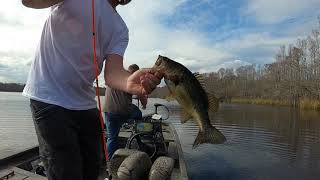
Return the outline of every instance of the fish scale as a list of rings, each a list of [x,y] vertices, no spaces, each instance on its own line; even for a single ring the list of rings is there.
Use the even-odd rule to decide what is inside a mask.
[[[153,70],[163,74],[165,79],[165,82],[170,92],[170,96],[178,101],[178,102],[182,107],[183,111],[182,112],[181,123],[184,123],[191,119],[195,120],[199,127],[199,132],[194,143],[194,147],[200,144],[206,143],[217,144],[223,143],[226,139],[224,135],[218,130],[210,124],[208,112],[210,110],[214,112],[218,110],[218,99],[211,94],[207,94],[207,93],[204,89],[203,78],[201,75],[192,73],[190,70],[181,64],[170,59],[166,57],[159,56],[154,66],[153,65]]]

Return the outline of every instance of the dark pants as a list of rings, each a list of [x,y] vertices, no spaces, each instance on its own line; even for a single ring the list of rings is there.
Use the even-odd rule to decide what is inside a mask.
[[[142,113],[138,107],[134,105],[133,104],[129,111],[127,115],[120,114],[107,112],[106,111],[105,116],[107,130],[107,134],[108,140],[107,138],[108,153],[110,159],[114,153],[118,148],[118,136],[121,128],[124,123],[136,120],[142,119]]]
[[[101,127],[99,121],[99,113],[97,109],[93,109],[81,111],[75,111],[66,109],[56,105],[48,104],[33,100],[31,100],[30,104],[36,131],[39,143],[40,152],[40,156],[44,164],[46,170],[47,176],[49,180],[94,180],[98,178],[100,167],[102,160],[102,144]]]

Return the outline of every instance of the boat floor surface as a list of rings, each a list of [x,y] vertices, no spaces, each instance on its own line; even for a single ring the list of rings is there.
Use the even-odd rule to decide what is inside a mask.
[[[183,156],[181,147],[178,136],[172,124],[163,123],[162,127],[164,139],[166,144],[168,148],[168,152],[167,156],[173,158],[175,161],[174,169],[171,175],[171,180],[188,180],[186,165]],[[0,168],[0,180],[6,180],[4,179],[15,180],[45,180],[48,178],[33,173],[24,169],[21,165],[22,162],[15,160],[17,162],[10,162],[6,168]],[[125,148],[126,143],[131,134],[131,129],[121,129],[119,136],[119,147]],[[99,180],[103,180],[108,177],[107,166],[103,166],[100,170]],[[12,159],[22,159],[24,158],[19,157],[17,158]],[[37,157],[40,155],[36,154],[33,156]],[[35,149],[30,152],[34,153]],[[25,162],[25,159],[22,161]]]

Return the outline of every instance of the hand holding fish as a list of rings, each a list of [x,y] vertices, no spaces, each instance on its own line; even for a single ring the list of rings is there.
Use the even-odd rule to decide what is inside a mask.
[[[162,77],[160,73],[158,73],[152,72],[152,69],[140,69],[128,77],[127,84],[127,91],[132,94],[141,95],[145,95],[149,94],[155,89],[158,84],[160,84],[161,80]]]

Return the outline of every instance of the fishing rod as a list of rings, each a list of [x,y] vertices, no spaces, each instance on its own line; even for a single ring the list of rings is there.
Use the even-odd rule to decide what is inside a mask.
[[[100,122],[102,134],[103,145],[105,160],[108,161],[108,154],[106,145],[106,141],[104,127],[104,121],[102,115],[100,95],[99,84],[98,79],[99,73],[99,69],[97,61],[97,57],[96,42],[96,38],[95,19],[95,10],[94,6],[95,4],[95,0],[92,0],[92,35],[93,53],[93,60],[95,72],[96,80],[96,95],[98,99],[99,115]]]

